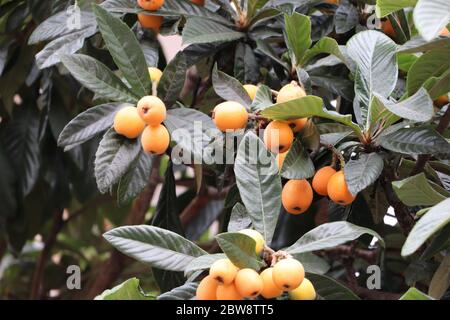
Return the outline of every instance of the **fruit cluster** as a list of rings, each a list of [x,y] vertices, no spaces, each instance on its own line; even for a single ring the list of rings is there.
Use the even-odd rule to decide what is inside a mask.
[[[120,109],[115,116],[114,121],[114,129],[117,133],[130,139],[134,139],[141,136],[142,149],[146,152],[159,155],[165,153],[169,146],[170,142],[170,136],[168,131],[162,123],[166,118],[166,106],[162,100],[155,96],[146,96],[139,100],[137,107],[130,106]],[[158,83],[163,73],[158,68],[149,68],[150,77],[153,83]]]
[[[144,13],[138,13],[137,15],[140,23],[143,28],[150,29],[155,32],[159,32],[161,25],[163,21],[163,17],[158,15],[151,15]],[[164,4],[164,0],[136,0],[139,7],[147,11],[155,11],[161,8]],[[202,6],[204,5],[205,0],[191,0],[191,2],[197,5]]]
[[[287,292],[291,300],[314,300],[316,296],[315,288],[309,280],[305,278],[305,272],[302,264],[297,260],[289,256],[284,256],[271,266],[263,270],[259,273],[253,269],[247,268],[240,269],[233,264],[230,260],[226,258],[215,261],[211,266],[209,270],[209,275],[202,279],[196,291],[196,296],[198,300],[233,300],[254,299],[260,296],[266,299],[273,299],[282,296],[284,292]],[[239,231],[254,239],[256,243],[255,252],[259,255],[263,252],[264,246],[264,238],[260,233],[252,229],[246,229]]]

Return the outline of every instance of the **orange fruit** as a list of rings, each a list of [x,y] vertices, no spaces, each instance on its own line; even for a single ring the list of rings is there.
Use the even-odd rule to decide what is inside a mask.
[[[382,22],[382,24],[381,28],[383,32],[387,35],[392,38],[395,37],[395,32],[391,23],[389,20],[386,20]]]
[[[239,270],[234,281],[234,284],[238,292],[242,297],[247,298],[253,298],[257,296],[262,292],[263,288],[263,281],[259,274],[255,270],[248,268],[243,269]]]
[[[283,153],[287,151],[290,147],[294,139],[294,136],[292,131],[288,124],[282,121],[271,121],[264,131],[264,142],[267,148],[274,153]]]
[[[281,153],[277,154],[276,159],[278,168],[280,171],[282,167],[285,159],[289,151],[288,149],[288,151]]]
[[[276,103],[281,103],[296,99],[303,97],[307,95],[305,91],[299,84],[295,82],[292,82],[282,87],[278,93],[276,101],[278,102]]]
[[[288,120],[285,122],[290,126],[294,133],[296,133],[300,132],[307,123],[308,122],[308,118],[298,118],[300,119]]]
[[[273,299],[278,297],[282,295],[282,290],[278,287],[275,284],[273,280],[273,267],[272,267],[265,269],[260,275],[263,281],[263,289],[261,293],[262,296],[266,299]]]
[[[300,285],[300,286],[289,292],[290,301],[291,300],[315,300],[316,297],[316,293],[315,289],[313,285],[308,279],[304,278],[304,279]]]
[[[221,131],[225,132],[229,130],[235,131],[236,130],[245,128],[247,124],[248,120],[248,113],[244,106],[243,106],[237,102],[232,101],[229,101],[218,104],[215,108],[213,112],[213,120],[216,125]]]
[[[142,146],[144,151],[150,153],[158,155],[164,154],[168,148],[170,143],[170,135],[167,129],[162,125],[155,126],[147,126],[142,134],[141,141]]]
[[[214,279],[221,285],[227,285],[232,284],[234,280],[239,269],[228,259],[224,258],[216,261],[212,264],[209,271],[209,275]]]
[[[195,4],[200,6],[204,6],[205,0],[191,0],[191,2]]]
[[[243,297],[240,295],[235,286],[234,283],[230,283],[232,284],[224,285],[218,285],[216,293],[217,300],[243,300]]]
[[[259,88],[255,85],[251,84],[246,84],[243,86],[245,90],[253,102],[254,98],[255,99],[258,89]]]
[[[302,282],[305,276],[304,266],[298,260],[291,258],[287,258],[277,262],[273,268],[272,274],[273,280],[276,286],[280,289],[284,291],[290,291],[298,287]]]
[[[204,278],[202,280],[197,288],[196,293],[197,300],[216,300],[216,293],[218,285],[217,281],[212,277],[208,275]]]
[[[325,166],[317,171],[312,181],[312,186],[315,192],[323,196],[328,196],[328,194],[327,187],[330,177],[336,173],[336,170],[330,166]]]
[[[437,98],[434,102],[438,107],[442,107],[448,104],[449,103],[449,99],[447,94],[443,95]]]
[[[155,30],[153,31],[158,32],[163,21],[163,17],[161,16],[155,16],[143,14],[141,13],[142,14],[138,14],[138,19],[142,27],[142,28]]]
[[[114,130],[119,134],[131,139],[137,138],[142,132],[144,130],[145,124],[138,114],[137,108],[130,106],[129,107],[125,107],[118,111],[114,119]]]
[[[332,201],[338,204],[343,205],[349,205],[354,201],[356,197],[349,192],[347,184],[345,180],[345,176],[342,170],[334,174],[329,180],[327,187],[328,195]]]
[[[296,215],[306,212],[312,204],[313,196],[313,191],[310,184],[307,180],[289,180],[283,188],[282,193],[282,202],[283,206],[288,213]]]
[[[139,100],[137,106],[138,112],[143,121],[147,124],[152,126],[156,126],[161,124],[166,118],[166,108],[164,102],[155,96],[146,96]]]
[[[137,1],[139,6],[140,7],[145,10],[150,10],[152,11],[157,10],[163,6],[164,2],[164,0],[139,0]]]

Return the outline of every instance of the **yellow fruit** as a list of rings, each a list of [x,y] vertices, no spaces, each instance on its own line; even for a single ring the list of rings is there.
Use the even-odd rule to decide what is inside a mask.
[[[287,212],[296,215],[306,212],[312,204],[313,196],[313,192],[311,186],[307,180],[289,180],[283,188],[282,193],[282,202],[283,206]]]
[[[285,151],[287,152],[277,154],[276,158],[278,169],[281,170],[285,159],[289,151]]]
[[[258,89],[258,87],[254,85],[250,84],[247,84],[243,86],[246,91],[253,102],[254,98],[255,99]]]
[[[158,10],[164,4],[164,0],[138,0],[138,4],[142,9],[147,10]]]
[[[312,186],[316,193],[323,196],[328,196],[327,186],[330,179],[336,172],[336,170],[330,166],[325,166],[316,172],[312,182]]]
[[[142,146],[144,151],[150,153],[158,155],[164,154],[168,148],[170,143],[170,136],[168,130],[162,125],[155,126],[147,126],[142,134],[141,141]]]
[[[284,291],[290,291],[298,287],[302,282],[305,276],[305,272],[302,264],[298,261],[292,258],[289,258],[278,261],[273,268],[272,274],[273,280],[276,286],[280,289]]]
[[[209,271],[209,275],[214,279],[221,285],[227,285],[231,284],[234,280],[237,273],[239,269],[228,259],[224,258],[226,259],[221,259],[214,262],[211,266]]]
[[[219,104],[215,108],[213,112],[213,120],[216,125],[220,130],[224,132],[228,130],[232,130],[232,131],[245,128],[247,124],[248,120],[248,113],[244,106],[236,102],[232,101],[228,101]]]
[[[266,269],[260,274],[260,275],[263,281],[263,289],[261,293],[262,296],[266,299],[273,299],[278,297],[282,295],[282,290],[276,286],[273,280],[273,268],[271,267]]]
[[[238,292],[242,297],[247,298],[253,298],[259,295],[263,289],[263,281],[260,276],[255,270],[248,268],[240,269],[237,274],[235,279],[234,284]]]
[[[314,287],[310,281],[306,278],[305,278],[300,285],[300,286],[289,292],[290,301],[291,300],[315,300],[316,296],[316,292]]]
[[[306,95],[306,93],[302,87],[297,84],[299,83],[293,82],[282,87],[277,96],[277,103],[281,103],[307,96]]]
[[[262,252],[264,247],[265,243],[264,237],[258,231],[251,229],[243,229],[238,232],[246,235],[250,237],[254,240],[256,244],[255,249],[255,253],[258,255]]]
[[[144,129],[145,125],[144,121],[139,116],[137,108],[131,106],[125,107],[118,111],[114,119],[114,130],[119,134],[131,139],[137,138],[141,134]]]
[[[349,192],[345,178],[344,172],[341,170],[333,175],[329,180],[327,188],[328,195],[332,201],[338,204],[343,205],[349,205],[354,201],[356,197]]]
[[[224,285],[218,285],[218,287],[216,293],[217,300],[243,300],[243,297],[240,295],[235,286],[234,283],[230,283],[232,284]]]
[[[164,102],[155,96],[146,96],[139,100],[137,106],[139,114],[143,121],[149,125],[154,126],[160,125],[166,118],[166,108]]]
[[[208,276],[204,278],[203,278],[196,290],[196,296],[197,300],[216,300],[216,293],[218,285],[216,280],[211,277],[212,276]]]
[[[264,142],[267,148],[271,151],[275,153],[283,153],[287,151],[290,147],[294,139],[294,136],[292,131],[288,124],[282,121],[271,121],[264,131]]]
[[[155,31],[155,32],[159,32],[160,28],[161,25],[163,21],[163,17],[161,16],[154,16],[148,15],[141,13],[142,14],[138,14],[138,19],[142,27],[147,29],[151,29]]]
[[[288,120],[285,122],[290,126],[294,133],[296,133],[300,132],[307,123],[308,122],[308,118],[298,118],[300,119]]]
[[[149,67],[148,69],[151,81],[154,82],[159,82],[162,76],[163,72],[159,69],[155,67]]]

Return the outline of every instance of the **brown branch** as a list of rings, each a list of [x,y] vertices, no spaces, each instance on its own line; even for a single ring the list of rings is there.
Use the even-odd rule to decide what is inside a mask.
[[[411,176],[415,175],[423,171],[427,162],[431,159],[431,155],[420,155],[417,160],[415,166],[411,172],[410,175]],[[443,134],[443,133],[449,125],[450,121],[450,106],[448,106],[444,114],[440,120],[436,130],[438,133]]]
[[[369,300],[398,300],[401,296],[401,294],[386,292],[378,290],[373,290],[366,288],[358,286],[353,286],[355,287],[351,287],[352,291],[354,292],[361,298]]]

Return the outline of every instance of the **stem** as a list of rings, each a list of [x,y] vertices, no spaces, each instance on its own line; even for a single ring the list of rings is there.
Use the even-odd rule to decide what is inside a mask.
[[[344,168],[345,164],[345,160],[341,153],[337,150],[334,146],[325,144],[320,144],[323,146],[327,148],[333,153],[333,157],[335,157],[332,161],[332,165],[335,164],[336,158],[340,160],[339,161],[341,169]]]
[[[236,20],[240,21],[240,19],[242,16],[242,11],[239,4],[237,0],[232,0],[232,4],[233,3],[235,7],[237,12],[237,15],[238,19]]]

